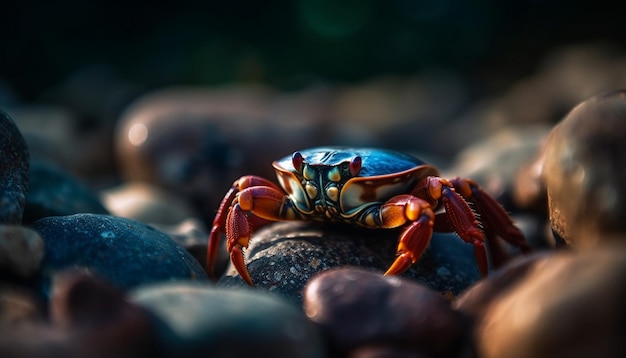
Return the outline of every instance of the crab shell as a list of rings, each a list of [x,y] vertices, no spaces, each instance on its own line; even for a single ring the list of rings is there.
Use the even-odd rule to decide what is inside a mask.
[[[369,206],[382,203],[399,194],[408,194],[420,180],[428,176],[438,176],[440,172],[436,168],[413,156],[391,150],[371,148],[327,147],[318,147],[299,151],[303,158],[306,165],[320,170],[326,168],[327,172],[342,166],[347,166],[355,157],[360,157],[361,161],[360,169],[356,175],[341,176],[340,180],[332,184],[330,179],[320,178],[324,198],[337,197],[337,203],[340,209],[337,214],[344,219],[348,219]],[[287,156],[272,163],[279,183],[290,197],[300,212],[306,215],[313,215],[315,210],[311,196],[305,187],[306,179],[294,166],[292,156]],[[327,189],[333,186],[337,188],[332,195]]]

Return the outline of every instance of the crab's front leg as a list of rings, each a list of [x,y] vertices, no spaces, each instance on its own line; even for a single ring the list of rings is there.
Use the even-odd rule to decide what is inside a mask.
[[[273,183],[263,178],[254,176],[245,176],[234,182],[218,209],[209,238],[207,257],[207,270],[212,277],[214,273],[214,267],[221,235],[226,234],[227,247],[231,261],[239,274],[248,284],[252,285],[252,280],[246,268],[243,256],[243,249],[247,248],[252,230],[252,222],[256,223],[255,228],[264,223],[283,220],[288,216],[297,215],[291,201],[285,193]],[[253,215],[248,217],[247,212]]]
[[[374,222],[376,227],[385,228],[395,228],[409,223],[400,235],[397,251],[397,258],[384,274],[391,275],[399,274],[405,271],[420,258],[428,245],[432,236],[434,220],[435,216],[430,203],[412,195],[399,195],[392,198],[380,206],[379,210],[376,214],[380,220]]]

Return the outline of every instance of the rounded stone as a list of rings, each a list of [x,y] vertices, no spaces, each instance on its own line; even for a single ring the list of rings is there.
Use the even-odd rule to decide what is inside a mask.
[[[0,267],[9,271],[15,275],[24,278],[33,276],[39,268],[44,254],[44,247],[43,240],[37,232],[29,228],[13,225],[0,225]]]
[[[96,193],[86,184],[52,164],[41,162],[33,162],[31,165],[30,184],[29,193],[26,202],[23,222],[30,223],[42,218],[52,216],[64,216],[81,213],[104,214],[108,214],[107,209],[102,204]]]
[[[549,256],[554,254],[554,251],[540,251],[527,256],[523,256],[516,258],[497,270],[493,271],[488,277],[478,281],[466,290],[458,297],[453,301],[453,308],[463,313],[473,320],[480,320],[485,314],[491,303],[504,293],[513,288],[521,281],[525,279],[527,275],[537,263]]]
[[[11,224],[17,224],[21,223],[27,195],[29,178],[29,152],[25,141],[19,130],[12,119],[4,112],[0,111],[0,223]]]
[[[245,255],[248,270],[257,288],[274,291],[299,304],[302,299],[302,291],[307,281],[316,273],[341,266],[355,266],[373,269],[384,273],[394,261],[400,230],[371,230],[342,225],[325,225],[308,222],[273,223],[252,236],[249,247]],[[411,278],[447,295],[457,295],[480,278],[472,246],[465,243],[454,234],[437,234],[431,239],[430,246],[418,261],[403,276]],[[231,264],[224,275],[217,283],[221,286],[247,286]]]
[[[373,342],[392,344],[405,349],[410,348],[416,352],[442,356],[461,350],[465,327],[462,315],[452,310],[448,301],[435,291],[425,286],[404,278],[383,276],[379,273],[352,268],[342,268],[327,271],[316,276],[306,285],[304,297],[304,310],[309,319],[318,324],[330,338],[332,346],[340,354],[345,354],[363,345],[367,345]]]
[[[568,243],[579,248],[594,246],[599,240],[623,239],[626,228],[626,190],[624,186],[626,179],[626,170],[624,163],[626,156],[626,90],[618,90],[601,94],[584,101],[578,105],[552,130],[545,147],[542,175],[546,183],[551,224],[554,232]]]
[[[164,343],[164,352],[166,356],[196,356],[229,357],[261,356],[276,357],[325,357],[322,340],[317,327],[306,318],[302,311],[276,296],[265,293],[248,290],[217,289],[204,285],[180,282],[139,287],[132,292],[132,301],[152,312],[157,319],[164,324],[161,338]]]
[[[38,220],[32,224],[33,229],[39,232],[45,243],[45,254],[42,266],[44,278],[44,293],[48,292],[49,280],[54,274],[69,268],[79,268],[92,272],[122,289],[127,289],[142,284],[165,281],[189,279],[207,281],[207,276],[201,265],[181,246],[172,241],[168,236],[145,224],[133,220],[103,215],[87,214],[78,214],[64,217],[50,217]]]
[[[151,184],[137,181],[138,182],[127,182],[120,185],[103,190],[100,195],[105,206],[109,212],[113,215],[132,219],[146,223],[153,224],[174,225],[189,218],[197,217],[194,211],[186,201],[169,191]]]
[[[576,253],[563,252],[545,257],[534,262],[525,275],[518,283],[498,296],[488,306],[475,328],[476,349],[480,357],[501,357],[505,356],[528,357],[617,357],[626,355],[626,345],[623,336],[626,331],[626,311],[623,304],[626,299],[626,247],[608,245],[604,248]]]

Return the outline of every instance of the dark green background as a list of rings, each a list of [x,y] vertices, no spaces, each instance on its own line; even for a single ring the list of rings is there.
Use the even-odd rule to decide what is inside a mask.
[[[621,44],[625,38],[622,13],[599,2],[463,0],[420,1],[394,0],[385,1],[357,0],[244,1],[240,0],[216,1],[135,2],[102,0],[56,2],[36,0],[12,1],[2,4],[0,27],[0,79],[10,86],[19,100],[36,101],[47,90],[81,68],[93,65],[103,66],[123,80],[141,84],[148,88],[172,84],[217,84],[238,82],[263,82],[285,89],[298,88],[312,83],[362,80],[383,74],[412,74],[431,67],[447,68],[486,84],[484,91],[498,91],[498,86],[532,71],[545,53],[564,44],[592,41],[603,41]]]

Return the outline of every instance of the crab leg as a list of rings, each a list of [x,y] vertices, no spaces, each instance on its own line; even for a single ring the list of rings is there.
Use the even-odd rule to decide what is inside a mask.
[[[488,272],[488,262],[484,240],[484,236],[475,215],[463,197],[456,192],[451,181],[438,177],[431,176],[426,178],[416,186],[415,192],[423,193],[434,202],[442,202],[445,209],[445,218],[453,230],[464,241],[473,245],[475,255],[479,270],[482,276],[486,276]]]
[[[470,179],[457,178],[450,181],[457,192],[463,196],[466,200],[475,204],[478,211],[480,213],[484,228],[488,235],[494,233],[506,241],[515,246],[519,247],[522,252],[525,253],[532,251],[531,247],[527,243],[521,231],[514,225],[512,220],[501,205],[492,197],[481,189],[476,182]]]
[[[392,198],[382,205],[379,210],[380,221],[376,226],[382,228],[392,228],[401,226],[409,222],[407,226],[400,235],[397,251],[397,255],[396,259],[388,269],[384,275],[392,275],[399,274],[405,271],[420,258],[428,245],[432,234],[435,215],[430,204],[426,201],[411,195],[399,195]]]
[[[226,224],[231,221],[228,219],[230,210],[238,201],[237,195],[243,190],[253,187],[266,187],[280,193],[281,191],[274,183],[261,177],[255,176],[243,176],[234,182],[219,206],[215,217],[213,223],[211,232],[209,236],[208,244],[206,269],[210,277],[214,278],[215,264],[221,236],[227,231]],[[235,221],[240,220],[240,214],[231,220]]]

